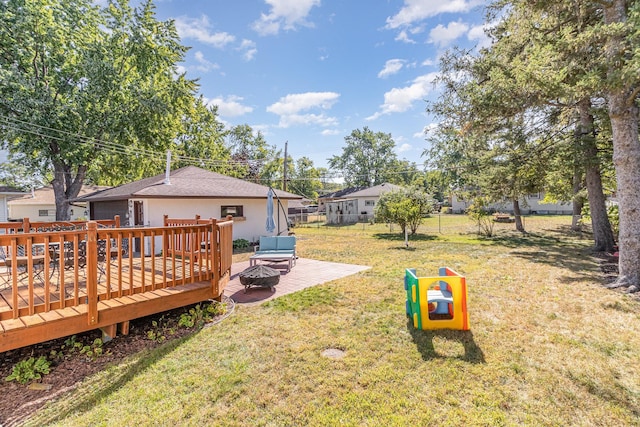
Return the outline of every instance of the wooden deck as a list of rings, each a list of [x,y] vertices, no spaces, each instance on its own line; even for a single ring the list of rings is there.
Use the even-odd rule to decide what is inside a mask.
[[[98,229],[95,222],[88,222],[85,230],[32,233],[14,233],[0,236],[0,245],[8,255],[0,269],[0,352],[89,330],[101,328],[107,337],[114,337],[119,329],[122,334],[128,333],[129,320],[210,299],[219,299],[230,276],[232,249],[232,221],[200,220],[195,224],[188,221],[172,220],[172,225],[158,228],[112,228]]]

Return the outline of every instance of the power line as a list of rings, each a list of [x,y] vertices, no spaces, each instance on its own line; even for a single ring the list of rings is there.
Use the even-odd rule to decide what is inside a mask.
[[[31,123],[15,118],[0,115],[0,124],[6,128],[14,131],[63,142],[71,140],[75,140],[84,144],[90,144],[107,152],[120,155],[132,154],[141,155],[164,164],[165,158],[165,152],[159,152],[135,146],[135,153],[131,153],[131,148],[117,143],[84,136],[79,134]],[[207,159],[182,155],[175,155],[175,161],[190,163],[196,165],[209,165],[215,167],[229,166],[234,167],[248,167],[254,164],[264,164],[264,159],[229,160]],[[345,173],[336,171],[314,178],[295,178],[296,181],[327,180],[345,178]],[[420,167],[426,168],[428,162],[420,163],[402,170],[384,173],[388,176],[399,175],[409,172],[413,172]],[[279,180],[283,177],[275,177],[271,178],[257,178],[258,181],[266,182]],[[368,177],[367,173],[349,176],[353,178],[359,178]],[[71,176],[71,172],[66,173]]]

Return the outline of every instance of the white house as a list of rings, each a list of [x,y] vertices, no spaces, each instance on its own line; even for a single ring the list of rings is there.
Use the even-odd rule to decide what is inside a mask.
[[[358,222],[359,217],[358,214],[358,200],[349,198],[350,199],[344,199],[327,202],[325,206],[326,220],[327,224],[350,224]]]
[[[23,196],[14,198],[8,201],[9,218],[13,220],[20,220],[23,218],[28,218],[32,221],[56,221],[56,212],[55,195],[52,187],[48,186],[34,190],[30,193],[19,193]],[[82,220],[88,218],[86,203],[81,203],[75,202],[69,208],[70,220]],[[79,192],[79,197],[109,188],[102,186],[84,185]]]
[[[274,190],[277,197],[273,197],[273,218],[277,228],[271,232],[266,231],[268,187],[209,171],[193,166],[188,166],[170,172],[168,177],[164,174],[155,176],[94,193],[78,199],[88,203],[90,219],[110,219],[120,214],[122,224],[130,226],[163,226],[165,214],[172,218],[193,218],[197,215],[204,219],[213,218],[224,218],[228,215],[234,216],[233,240],[242,238],[252,242],[258,241],[260,236],[286,233],[288,229],[287,214],[289,200],[301,200],[301,196],[279,190]]]
[[[520,207],[522,215],[535,214],[572,214],[572,202],[545,203],[541,203],[545,196],[543,192],[530,194],[520,200]],[[471,200],[465,200],[454,194],[451,198],[451,213],[464,213],[471,203]],[[497,212],[509,213],[513,214],[513,201],[504,201],[491,204],[487,207]]]
[[[0,186],[0,222],[6,222],[11,216],[9,213],[9,199],[27,194],[15,188],[7,186]]]
[[[338,200],[342,200],[349,196],[352,193],[363,189],[367,187],[350,187],[330,193],[322,195],[318,197],[318,212],[325,212],[327,203]]]
[[[356,189],[347,193],[345,197],[324,202],[327,219],[327,223],[331,224],[350,223],[354,223],[360,221],[367,221],[373,217],[375,207],[381,195],[386,192],[403,189],[400,186],[388,183],[382,184],[362,189]]]

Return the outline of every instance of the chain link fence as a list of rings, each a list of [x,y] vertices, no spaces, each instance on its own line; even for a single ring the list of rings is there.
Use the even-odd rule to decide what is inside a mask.
[[[289,219],[294,228],[323,228],[335,230],[355,231],[359,230],[366,231],[373,229],[379,232],[401,232],[400,226],[396,224],[375,223],[372,216],[360,215],[357,222],[353,222],[351,216],[333,218],[333,223],[327,223],[326,215],[320,214],[304,214],[289,215]],[[441,234],[480,233],[479,224],[466,215],[462,214],[442,214],[438,213],[427,216],[418,228],[417,233],[424,234]],[[549,231],[551,229],[556,230],[560,227],[570,230],[572,223],[572,215],[522,215],[521,219],[526,232],[532,233]],[[495,218],[489,218],[494,234],[499,234],[516,230],[515,217],[511,216],[508,220],[502,220]],[[582,231],[589,231],[590,227],[586,225],[581,225]],[[345,221],[349,217],[349,222]]]

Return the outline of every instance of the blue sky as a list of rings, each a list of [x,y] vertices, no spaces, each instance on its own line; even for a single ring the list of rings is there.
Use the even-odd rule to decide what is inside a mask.
[[[282,149],[288,141],[288,153],[296,159],[305,156],[312,159],[316,167],[327,167],[330,156],[341,154],[345,136],[366,126],[376,132],[390,133],[396,143],[398,157],[421,164],[424,160],[420,155],[426,147],[424,131],[433,121],[425,112],[425,101],[438,95],[432,83],[438,68],[438,58],[447,49],[455,45],[469,47],[486,45],[487,41],[482,29],[484,1],[471,0],[249,0],[227,1],[195,0],[156,0],[157,19],[174,19],[183,44],[191,48],[180,66],[188,76],[199,80],[201,93],[210,104],[218,105],[220,119],[229,126],[245,123],[262,132],[269,143]]]

